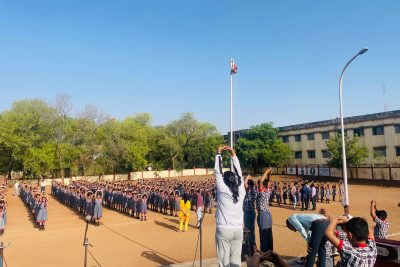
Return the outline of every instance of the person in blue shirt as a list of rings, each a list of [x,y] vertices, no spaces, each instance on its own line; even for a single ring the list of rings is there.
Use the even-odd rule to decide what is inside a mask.
[[[316,255],[318,254],[319,259],[317,267],[324,267],[326,260],[326,253],[325,244],[327,240],[325,236],[325,232],[329,224],[329,220],[325,216],[317,214],[293,214],[286,220],[286,224],[289,229],[293,231],[298,231],[306,241],[308,244],[307,254],[305,263],[304,267],[313,267]]]

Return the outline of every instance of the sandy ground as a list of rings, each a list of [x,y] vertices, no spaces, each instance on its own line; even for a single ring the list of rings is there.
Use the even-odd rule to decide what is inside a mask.
[[[99,265],[88,255],[88,266],[116,267],[149,266],[156,266],[193,261],[199,232],[193,226],[195,222],[195,213],[192,213],[189,230],[186,234],[177,231],[178,223],[176,218],[151,212],[149,213],[147,222],[143,222],[104,208],[104,218],[100,227],[89,226],[88,238],[91,245],[90,250],[100,265]],[[53,266],[65,267],[76,266],[83,266],[84,254],[84,249],[82,245],[85,226],[84,220],[72,210],[62,205],[50,196],[49,209],[49,220],[46,231],[39,231],[34,225],[27,209],[19,197],[13,196],[10,189],[8,197],[8,223],[4,234],[0,239],[7,244],[11,241],[11,246],[7,248],[4,253],[8,266],[13,267],[21,267],[38,266],[42,267]],[[390,224],[389,234],[400,233],[400,208],[396,206],[400,199],[400,188],[384,188],[373,186],[350,185],[351,215],[366,217],[372,227],[372,222],[369,216],[369,203],[372,198],[378,202],[378,207],[387,211],[389,215],[388,219]],[[272,207],[274,243],[275,251],[286,256],[301,256],[305,254],[306,244],[299,234],[288,230],[285,225],[285,219],[295,212],[291,209],[282,207]],[[203,258],[215,258],[215,244],[214,246],[215,224],[214,215],[207,214],[204,221],[203,236]],[[342,214],[342,206],[337,202],[329,204],[318,204],[318,208],[323,207],[327,209],[328,214],[336,216]],[[396,235],[396,239],[400,240],[400,235]]]

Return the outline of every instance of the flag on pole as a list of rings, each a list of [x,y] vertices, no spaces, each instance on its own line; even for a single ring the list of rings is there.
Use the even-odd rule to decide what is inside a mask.
[[[231,74],[236,74],[237,72],[237,66],[233,59],[231,59],[231,63],[230,70]]]

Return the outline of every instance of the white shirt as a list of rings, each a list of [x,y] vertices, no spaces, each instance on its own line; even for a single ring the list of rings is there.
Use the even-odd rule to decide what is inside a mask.
[[[224,182],[223,180],[222,167],[222,158],[220,154],[217,154],[215,160],[215,168],[214,168],[216,179],[217,197],[217,201],[218,205],[216,211],[216,224],[217,228],[239,229],[243,229],[243,204],[244,198],[246,193],[242,176],[242,173],[238,158],[236,156],[232,158],[234,169],[233,171],[237,177],[241,179],[241,183],[238,189],[239,196],[238,197],[238,202],[234,204],[233,200],[232,193]]]

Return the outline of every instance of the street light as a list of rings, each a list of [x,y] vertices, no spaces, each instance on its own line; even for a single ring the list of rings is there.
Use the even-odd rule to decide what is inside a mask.
[[[349,204],[348,190],[347,175],[347,165],[346,158],[345,141],[343,111],[342,90],[342,82],[344,74],[345,71],[352,61],[356,59],[358,56],[363,54],[368,51],[368,48],[362,48],[359,52],[348,61],[344,67],[341,73],[339,81],[339,89],[340,107],[341,129],[342,151],[343,172],[344,188],[345,196],[344,200],[344,204],[347,205]]]

